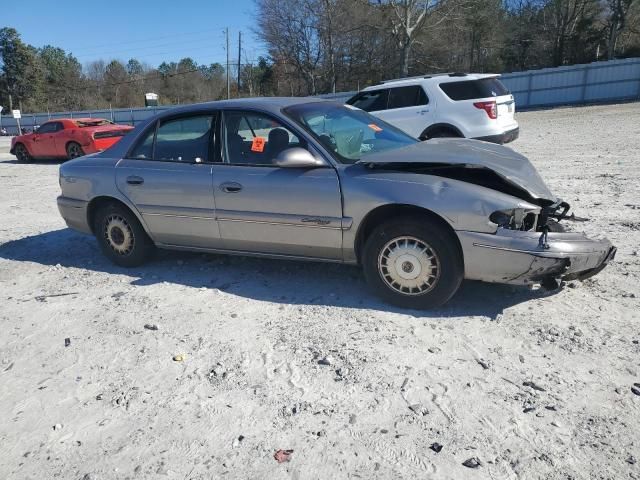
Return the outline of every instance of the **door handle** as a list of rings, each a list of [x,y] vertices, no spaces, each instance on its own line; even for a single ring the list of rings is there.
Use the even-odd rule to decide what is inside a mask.
[[[127,183],[131,185],[140,185],[144,183],[144,179],[142,177],[136,176],[128,176],[126,180]]]
[[[225,182],[219,185],[223,192],[229,193],[233,193],[241,191],[243,187],[242,185],[236,182]]]

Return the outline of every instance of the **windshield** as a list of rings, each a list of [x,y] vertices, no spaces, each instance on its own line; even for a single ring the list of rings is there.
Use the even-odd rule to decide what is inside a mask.
[[[397,149],[419,141],[398,129],[363,111],[348,105],[339,105],[327,102],[318,102],[295,105],[284,110],[292,119],[310,133],[330,151],[334,153],[337,160],[343,163],[354,163],[370,154]]]

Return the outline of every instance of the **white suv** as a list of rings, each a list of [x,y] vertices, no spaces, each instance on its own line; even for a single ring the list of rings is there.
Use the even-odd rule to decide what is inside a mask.
[[[519,128],[515,118],[515,100],[496,74],[474,74],[452,73],[450,74],[439,74],[386,81],[379,85],[366,88],[347,101],[347,103],[370,113],[396,126],[413,136],[422,140],[437,137],[466,137],[503,144],[514,140],[519,136]]]

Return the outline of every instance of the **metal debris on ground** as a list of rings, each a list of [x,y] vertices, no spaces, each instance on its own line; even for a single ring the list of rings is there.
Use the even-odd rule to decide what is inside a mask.
[[[463,462],[462,465],[468,468],[477,468],[481,466],[482,465],[480,461],[475,457],[471,457]]]

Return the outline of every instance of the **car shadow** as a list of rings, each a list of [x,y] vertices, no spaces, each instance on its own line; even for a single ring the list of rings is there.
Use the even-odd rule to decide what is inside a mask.
[[[28,162],[20,162],[15,158],[12,159],[0,160],[0,164],[6,164],[29,165],[59,165],[67,161],[66,159],[54,158],[37,159],[33,159]]]
[[[171,283],[198,288],[213,288],[246,298],[285,304],[316,305],[366,309],[407,314],[422,318],[453,317],[473,315],[481,315],[495,319],[507,308],[532,299],[545,297],[554,293],[525,288],[471,281],[465,281],[456,296],[441,308],[428,311],[408,310],[392,306],[381,301],[370,292],[365,283],[360,269],[353,266],[333,264],[266,259],[258,258],[171,251],[158,251],[154,259],[144,266],[130,269],[115,266],[102,255],[94,237],[78,233],[70,229],[61,229],[10,241],[0,245],[0,258],[22,262],[34,262],[42,265],[84,269],[100,272],[129,275],[134,286],[145,286],[163,283]]]

